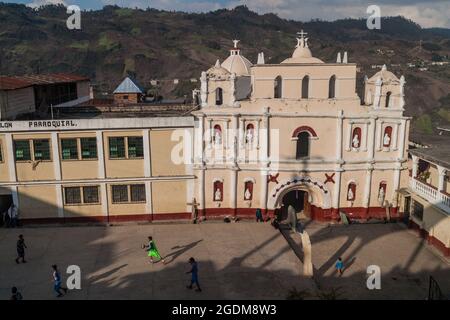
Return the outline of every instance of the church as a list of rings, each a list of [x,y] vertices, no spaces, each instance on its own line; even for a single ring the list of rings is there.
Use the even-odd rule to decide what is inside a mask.
[[[364,98],[356,94],[356,64],[348,62],[348,53],[339,54],[335,63],[326,63],[314,57],[309,47],[306,33],[301,31],[293,55],[278,64],[265,64],[263,52],[259,54],[257,64],[252,64],[242,53],[236,40],[228,58],[221,63],[217,61],[215,65],[201,74],[201,87],[197,94],[201,109],[194,112],[196,133],[194,173],[197,178],[196,191],[201,215],[253,216],[258,207],[266,215],[272,216],[276,210],[285,210],[289,205],[305,217],[322,221],[339,219],[341,212],[351,218],[360,219],[398,217],[398,192],[402,184],[406,186],[408,178],[406,150],[410,119],[404,116],[404,77],[398,78],[385,67],[370,78],[365,78]]]
[[[228,216],[232,218],[254,218],[256,210],[260,209],[265,219],[292,206],[300,216],[321,221],[336,221],[343,214],[352,219],[399,218],[399,189],[408,185],[407,146],[410,118],[404,116],[404,76],[399,78],[384,67],[370,78],[365,78],[363,98],[356,94],[357,65],[349,62],[348,53],[339,54],[335,63],[326,63],[313,56],[305,33],[301,31],[292,54],[279,64],[266,64],[263,52],[254,64],[243,55],[238,40],[233,41],[228,57],[200,74],[200,87],[193,92],[194,105],[167,106],[147,103],[139,86],[128,78],[115,91],[114,101],[110,105],[99,104],[96,98],[75,106],[62,105],[53,107],[56,118],[42,119],[0,121],[0,210],[7,209],[13,202],[18,208],[22,222],[119,221],[132,220],[147,221],[174,219],[190,219],[194,207],[199,220]],[[13,95],[15,87],[3,88]],[[175,154],[182,154],[184,161],[179,161]]]

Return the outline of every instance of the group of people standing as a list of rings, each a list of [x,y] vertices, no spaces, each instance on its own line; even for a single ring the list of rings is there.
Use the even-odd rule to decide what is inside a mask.
[[[52,274],[53,288],[55,292],[57,297],[61,297],[67,293],[68,289],[62,286],[62,278],[57,266],[58,265],[52,265]],[[18,264],[22,263],[26,263],[25,256],[25,249],[27,249],[25,242],[24,235],[20,234],[16,243],[16,247],[17,255],[15,262]],[[13,286],[11,290],[11,295],[10,300],[22,300],[23,298],[22,294],[18,291],[17,287]]]
[[[160,261],[164,264],[166,264],[166,260],[162,257],[157,248],[152,236],[148,236],[148,245],[143,245],[143,249],[146,249],[148,252],[148,257],[150,257],[150,263],[155,263]],[[186,272],[186,274],[191,274],[191,279],[190,283],[187,287],[188,289],[192,289],[195,284],[197,293],[202,291],[199,283],[198,276],[198,265],[195,259],[192,256],[188,261],[191,267],[189,271]]]

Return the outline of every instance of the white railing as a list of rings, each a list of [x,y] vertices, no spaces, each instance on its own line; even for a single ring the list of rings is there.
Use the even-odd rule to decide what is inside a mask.
[[[441,192],[434,188],[412,177],[411,182],[411,188],[418,194],[427,200],[432,204],[436,206],[450,215],[450,196]]]

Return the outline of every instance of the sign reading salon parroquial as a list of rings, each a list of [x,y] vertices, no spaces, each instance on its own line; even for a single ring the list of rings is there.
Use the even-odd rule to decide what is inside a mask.
[[[38,131],[50,131],[83,130],[117,129],[157,128],[194,127],[194,122],[193,117],[154,117],[152,118],[124,118],[102,119],[88,119],[66,120],[41,120],[19,121],[0,121],[0,132],[15,132]]]

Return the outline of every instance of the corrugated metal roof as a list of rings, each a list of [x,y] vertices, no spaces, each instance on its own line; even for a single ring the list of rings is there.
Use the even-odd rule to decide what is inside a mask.
[[[115,89],[113,93],[138,93],[142,94],[144,91],[132,80],[128,77],[126,77],[119,86]]]
[[[89,80],[89,78],[72,74],[57,73],[59,74],[42,74],[36,75],[14,76],[0,76],[0,90],[13,90],[27,87],[35,85],[43,85],[74,82],[87,81]]]

